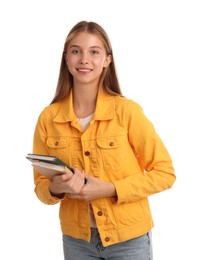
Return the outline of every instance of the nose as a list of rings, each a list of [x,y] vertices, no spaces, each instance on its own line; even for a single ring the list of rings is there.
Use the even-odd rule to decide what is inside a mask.
[[[88,54],[85,52],[84,51],[81,55],[80,63],[83,64],[88,64],[89,62],[88,63],[89,58],[88,60]]]

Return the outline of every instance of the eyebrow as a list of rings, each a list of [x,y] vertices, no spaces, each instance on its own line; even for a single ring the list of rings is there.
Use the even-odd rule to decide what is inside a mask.
[[[76,45],[72,45],[68,48],[74,48],[72,47],[78,48],[82,48],[80,46]],[[92,46],[89,48],[97,48],[102,49],[100,46]]]

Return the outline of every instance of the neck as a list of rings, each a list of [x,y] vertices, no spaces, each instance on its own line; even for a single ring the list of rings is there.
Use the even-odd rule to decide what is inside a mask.
[[[86,117],[93,113],[94,113],[96,105],[97,94],[98,92],[98,88],[96,88],[85,86],[80,86],[79,88],[75,87],[73,87],[73,101],[74,111],[77,117],[82,118]]]

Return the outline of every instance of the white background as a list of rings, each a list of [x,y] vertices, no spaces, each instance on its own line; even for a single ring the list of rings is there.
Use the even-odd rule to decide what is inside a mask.
[[[154,124],[159,134],[162,138],[172,157],[176,171],[177,179],[172,189],[150,197],[151,207],[155,224],[153,231],[154,260],[198,259],[197,242],[198,223],[197,202],[198,195],[197,188],[197,158],[198,134],[197,114],[198,110],[196,89],[198,85],[198,12],[197,1],[187,0],[146,1],[111,0],[85,1],[41,0],[23,1],[5,0],[0,2],[0,79],[1,143],[0,212],[0,259],[9,260],[13,259],[28,260],[59,260],[63,259],[61,234],[58,215],[59,205],[51,206],[44,205],[35,197],[33,181],[32,169],[25,157],[27,153],[32,151],[33,131],[39,114],[44,107],[50,103],[55,91],[64,41],[67,34],[73,25],[81,20],[92,20],[101,24],[107,32],[112,42],[118,74],[124,95],[138,102],[143,108],[145,113]]]

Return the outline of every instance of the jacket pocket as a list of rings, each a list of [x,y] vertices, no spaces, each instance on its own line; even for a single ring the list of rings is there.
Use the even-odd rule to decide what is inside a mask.
[[[112,171],[117,172],[122,168],[122,160],[124,156],[125,152],[126,144],[128,142],[126,136],[120,136],[116,137],[112,137],[104,138],[97,139],[97,144],[99,151],[100,149],[101,156],[103,163],[103,168],[108,171]]]
[[[69,142],[69,138],[57,137],[51,137],[47,138],[47,144],[49,151],[49,152],[51,156],[55,156],[62,160],[67,161],[66,155],[68,152]]]

